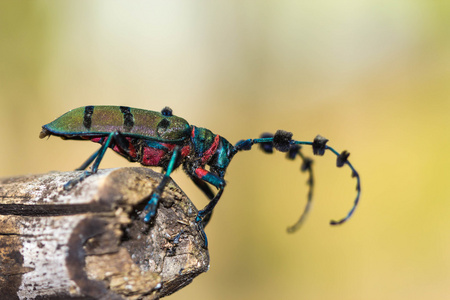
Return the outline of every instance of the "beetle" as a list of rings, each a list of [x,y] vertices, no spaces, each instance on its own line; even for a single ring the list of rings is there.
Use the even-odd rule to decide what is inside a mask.
[[[356,186],[357,193],[352,208],[345,217],[337,221],[330,221],[331,226],[341,224],[350,218],[355,210],[359,201],[361,191],[360,176],[348,159],[349,154],[346,150],[340,153],[326,144],[328,140],[319,135],[311,142],[293,140],[290,132],[279,130],[274,134],[264,133],[260,138],[240,140],[234,146],[222,136],[213,133],[208,129],[191,125],[184,119],[174,115],[169,107],[163,108],[161,112],[151,111],[123,106],[94,106],[90,105],[71,110],[53,121],[43,126],[39,136],[41,138],[53,135],[64,139],[87,140],[101,144],[101,148],[76,170],[85,170],[80,177],[70,181],[64,185],[64,189],[68,190],[88,176],[97,172],[100,163],[107,149],[110,148],[117,153],[132,162],[138,162],[145,166],[161,166],[165,174],[157,187],[143,200],[148,201],[141,215],[144,222],[150,222],[154,216],[162,193],[173,171],[181,165],[197,187],[211,200],[197,215],[196,219],[207,247],[207,241],[203,229],[208,223],[214,208],[221,197],[226,185],[224,177],[227,168],[234,155],[240,151],[250,150],[254,144],[259,144],[264,153],[272,153],[274,148],[281,152],[286,152],[288,160],[300,156],[303,161],[301,171],[309,171],[307,203],[298,221],[288,228],[288,232],[295,232],[303,222],[310,208],[313,188],[312,160],[302,155],[301,145],[311,145],[314,155],[323,155],[327,149],[337,156],[337,167],[348,165],[357,181]],[[218,189],[217,193],[213,192],[209,185]],[[84,169],[93,163],[90,171]]]

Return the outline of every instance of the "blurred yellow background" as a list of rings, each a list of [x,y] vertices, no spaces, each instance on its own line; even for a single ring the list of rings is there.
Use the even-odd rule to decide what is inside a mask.
[[[347,168],[336,169],[334,154],[315,158],[315,202],[306,223],[297,234],[287,234],[285,228],[296,221],[305,203],[307,175],[299,172],[300,161],[288,161],[279,153],[269,156],[256,149],[236,156],[228,169],[226,190],[206,231],[210,242],[211,270],[168,299],[450,299],[450,157],[450,1],[359,1],[355,0],[333,1],[171,1],[1,1],[0,6],[0,176],[5,177],[22,174],[75,169],[98,147],[96,143],[38,139],[41,126],[73,108],[86,105],[124,105],[158,111],[167,105],[192,124],[210,129],[233,143],[244,138],[257,138],[260,133],[280,129],[292,131],[295,139],[311,141],[317,133],[325,136],[338,151],[346,149],[351,152],[350,160],[361,175],[363,189],[360,204],[350,222],[336,228],[328,225],[329,220],[343,217],[352,206],[355,182]],[[179,170],[173,177],[200,208],[207,200]],[[132,165],[110,151],[100,167],[105,168]],[[305,148],[305,153],[312,157],[311,150]]]

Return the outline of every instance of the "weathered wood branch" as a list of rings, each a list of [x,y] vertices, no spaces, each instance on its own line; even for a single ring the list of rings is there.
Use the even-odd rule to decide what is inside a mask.
[[[103,170],[87,178],[69,191],[62,189],[64,183],[79,176],[81,172],[58,172],[4,179],[0,179],[0,299],[156,299],[170,294],[190,283],[194,278],[209,268],[209,256],[195,221],[197,210],[180,188],[171,181],[164,191],[156,216],[151,224],[144,224],[138,215],[146,203],[145,199],[161,179],[161,175],[147,168],[122,168]]]

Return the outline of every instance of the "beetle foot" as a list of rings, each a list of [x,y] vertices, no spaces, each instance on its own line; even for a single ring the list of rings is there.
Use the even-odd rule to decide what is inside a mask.
[[[146,206],[142,212],[143,220],[146,223],[150,222],[151,219],[155,216],[158,202],[159,202],[160,195],[158,193],[154,192],[148,197],[150,198]]]
[[[87,177],[93,174],[91,171],[84,171],[82,175],[79,178],[73,179],[69,181],[63,186],[64,190],[68,191],[74,187],[74,186],[82,181]]]
[[[203,221],[203,217],[201,216],[200,211],[196,218],[196,222],[199,230],[201,234],[201,236],[204,242],[203,247],[203,248],[208,249],[208,242],[206,234],[204,231]]]

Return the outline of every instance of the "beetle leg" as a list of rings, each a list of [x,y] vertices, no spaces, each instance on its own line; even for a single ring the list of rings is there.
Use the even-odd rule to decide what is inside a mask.
[[[196,186],[208,197],[209,201],[213,200],[214,196],[215,196],[213,192],[209,186],[205,181],[203,181],[197,177],[195,176],[189,175],[189,176]],[[209,214],[204,216],[202,220],[202,224],[203,228],[205,228],[209,222],[211,218],[212,214],[212,210]]]
[[[77,170],[85,170],[95,159],[98,155],[100,151],[100,149],[98,150],[88,158],[89,159],[85,161],[79,168],[75,169],[75,170],[79,171]]]
[[[113,132],[108,135],[108,136],[107,140],[103,143],[99,150],[86,161],[82,166],[83,167],[88,162],[90,163],[85,166],[89,165],[95,158],[95,161],[91,169],[91,171],[84,171],[82,175],[78,178],[71,180],[64,185],[64,190],[70,190],[74,186],[85,179],[87,177],[97,172],[98,168],[99,165],[106,151],[106,150],[110,145],[117,132]]]
[[[204,182],[208,183],[214,186],[220,190],[217,193],[205,207],[200,211],[198,213],[196,220],[202,234],[204,241],[205,241],[204,246],[206,248],[208,247],[208,243],[206,235],[203,230],[207,223],[208,223],[214,208],[220,199],[226,184],[224,179],[200,167],[194,170],[194,175]]]
[[[170,178],[171,173],[174,169],[181,150],[179,146],[175,147],[172,155],[163,178],[159,184],[148,197],[143,200],[148,200],[148,202],[142,213],[144,222],[149,222],[156,213],[157,206],[160,199],[162,193]]]
[[[128,144],[129,144],[125,137],[119,132],[113,132],[113,137],[114,143],[110,143],[110,145],[113,144],[121,149],[126,152],[128,151]],[[74,170],[85,170],[96,158],[99,155],[101,148],[94,153],[78,168]],[[104,136],[98,143],[103,144],[105,140]]]
[[[225,186],[225,182],[223,178],[221,178],[214,174],[202,168],[197,168],[195,171],[195,175],[200,179],[203,181],[213,185],[214,186],[220,190],[218,192],[211,201],[207,204],[203,210],[199,211],[197,218],[197,222],[201,221],[206,215],[211,214],[214,208],[218,202],[220,198]]]

